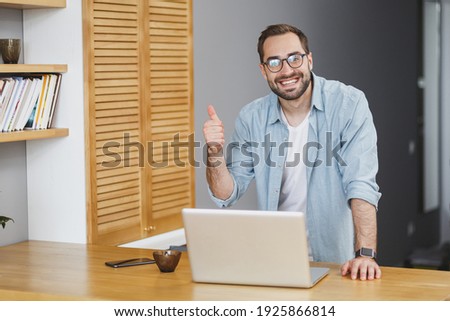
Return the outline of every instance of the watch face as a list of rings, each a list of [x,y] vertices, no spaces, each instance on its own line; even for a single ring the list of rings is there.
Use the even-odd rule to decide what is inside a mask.
[[[374,257],[374,253],[372,252],[375,252],[371,249],[365,248],[361,248],[360,254],[362,255],[360,256]]]
[[[358,251],[357,256],[361,256],[370,257],[374,259],[377,257],[377,252],[376,254],[375,250],[366,248],[367,247],[363,247]]]

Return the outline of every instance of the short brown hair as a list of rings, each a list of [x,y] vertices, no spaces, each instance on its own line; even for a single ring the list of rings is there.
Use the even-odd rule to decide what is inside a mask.
[[[308,38],[306,36],[302,31],[295,27],[291,25],[285,24],[274,24],[276,25],[271,25],[267,27],[264,31],[262,31],[260,36],[258,40],[257,48],[260,58],[260,62],[263,63],[264,54],[263,49],[264,42],[270,37],[273,36],[282,35],[291,32],[297,35],[301,43],[307,54],[309,54]]]

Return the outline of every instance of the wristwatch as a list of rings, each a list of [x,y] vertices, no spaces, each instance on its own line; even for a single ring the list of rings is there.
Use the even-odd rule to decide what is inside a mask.
[[[376,251],[373,249],[361,247],[358,251],[355,252],[355,257],[366,257],[374,259],[376,259],[377,255]]]

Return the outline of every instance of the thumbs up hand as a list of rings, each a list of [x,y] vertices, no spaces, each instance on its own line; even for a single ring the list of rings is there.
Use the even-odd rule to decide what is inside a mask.
[[[208,112],[209,118],[204,124],[203,128],[203,132],[206,143],[208,146],[208,154],[211,156],[222,156],[218,154],[221,153],[223,149],[223,146],[225,142],[224,135],[224,129],[223,124],[212,105],[209,105],[207,110]]]

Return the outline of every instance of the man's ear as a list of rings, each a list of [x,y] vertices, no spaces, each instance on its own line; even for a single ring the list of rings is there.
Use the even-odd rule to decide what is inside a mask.
[[[313,61],[312,52],[309,52],[308,56],[307,54],[307,58],[309,62],[310,67],[310,71],[312,71],[313,67]]]
[[[265,80],[266,79],[267,81],[267,76],[265,66],[264,64],[260,63],[259,66],[261,72]]]

